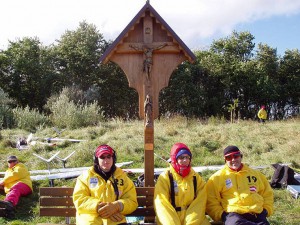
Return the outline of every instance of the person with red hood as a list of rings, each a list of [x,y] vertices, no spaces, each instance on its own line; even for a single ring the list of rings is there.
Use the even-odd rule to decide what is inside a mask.
[[[169,168],[160,175],[155,186],[154,201],[154,207],[156,212],[157,224],[170,225],[208,225],[210,224],[205,215],[205,211],[207,196],[205,186],[205,182],[198,173],[195,172],[191,166],[192,154],[189,148],[184,143],[175,143],[171,149],[171,164]]]
[[[260,110],[259,110],[257,115],[261,123],[265,123],[265,122],[267,118],[267,113],[265,109],[265,108],[264,104],[263,106],[261,106]]]
[[[266,218],[274,213],[273,204],[274,202],[273,191],[266,177],[259,171],[251,168],[245,164],[242,163],[242,153],[238,147],[230,145],[224,149],[224,159],[226,163],[225,166],[210,177],[206,185],[208,194],[207,203],[207,214],[215,221],[223,221],[225,225],[236,225],[240,224],[247,225],[270,225]]]

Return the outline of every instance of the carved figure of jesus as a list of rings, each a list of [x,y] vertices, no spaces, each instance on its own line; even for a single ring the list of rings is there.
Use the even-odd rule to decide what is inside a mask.
[[[150,75],[153,63],[153,51],[156,50],[160,49],[168,45],[167,44],[166,42],[165,44],[155,47],[151,48],[146,46],[144,46],[141,48],[137,46],[131,45],[128,46],[138,51],[143,51],[144,53],[143,71],[144,72],[146,73],[147,79],[149,82],[150,80]]]

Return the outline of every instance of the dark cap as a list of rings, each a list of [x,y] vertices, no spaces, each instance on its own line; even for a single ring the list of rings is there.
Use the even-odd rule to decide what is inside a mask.
[[[12,161],[17,161],[18,160],[16,156],[12,155],[13,156],[9,156],[7,159],[7,162]]]
[[[176,156],[176,159],[178,159],[178,157],[184,154],[186,154],[190,156],[191,158],[192,156],[192,155],[190,151],[191,150],[186,149],[182,148],[184,149],[179,150]]]
[[[234,146],[227,146],[224,150],[224,156],[234,153],[240,153],[240,149],[239,151],[238,147]]]

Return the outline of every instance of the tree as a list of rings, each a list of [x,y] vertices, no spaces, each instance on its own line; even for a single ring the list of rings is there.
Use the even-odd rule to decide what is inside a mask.
[[[270,109],[278,106],[279,95],[281,95],[278,84],[278,78],[279,60],[277,54],[277,50],[271,47],[266,44],[258,43],[257,53],[253,61],[256,63],[256,90],[252,93],[253,103],[256,107],[257,111],[261,105],[268,105]]]
[[[59,74],[62,83],[61,87],[75,85],[81,87],[79,88],[85,91],[92,85],[99,80],[99,77],[101,77],[101,71],[99,67],[99,59],[102,54],[107,46],[107,43],[104,39],[102,34],[96,29],[95,25],[89,24],[84,21],[79,24],[79,28],[74,31],[66,31],[61,37],[54,49],[56,57],[56,70]]]
[[[238,99],[242,117],[248,117],[247,113],[249,105],[252,104],[249,93],[254,86],[253,74],[255,74],[253,64],[251,60],[253,56],[253,50],[255,46],[253,42],[254,36],[248,32],[241,32],[239,33],[234,31],[231,36],[213,42],[210,48],[210,62],[208,62],[210,70],[211,75],[218,77],[223,87],[223,103],[222,108],[226,113],[227,105],[234,101],[234,99]]]
[[[0,128],[9,128],[13,127],[13,115],[12,110],[14,105],[14,101],[10,98],[8,96],[0,87]]]
[[[230,113],[230,120],[232,124],[233,122],[233,121],[236,108],[237,110],[238,104],[238,99],[234,99],[233,104],[229,104],[228,106],[228,110]]]
[[[24,38],[14,42],[10,42],[7,50],[1,52],[0,61],[0,86],[11,98],[15,99],[18,105],[24,107],[28,105],[31,108],[37,108],[41,110],[51,92],[52,83],[55,79],[48,63],[47,48],[43,47],[38,38]]]
[[[283,57],[280,61],[279,78],[279,87],[281,107],[284,107],[277,110],[280,112],[286,112],[281,116],[291,116],[299,113],[300,95],[300,53],[298,49],[293,50],[287,50]]]

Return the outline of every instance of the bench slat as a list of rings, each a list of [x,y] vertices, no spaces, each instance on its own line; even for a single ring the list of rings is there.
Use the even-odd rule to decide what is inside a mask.
[[[74,207],[73,201],[72,197],[65,197],[61,198],[53,197],[47,197],[49,196],[41,198],[40,199],[40,206],[63,206]]]
[[[40,196],[53,196],[51,197],[55,196],[59,197],[60,196],[72,196],[73,194],[73,192],[74,188],[68,187],[61,187],[57,188],[49,187],[42,187],[44,188],[40,188]]]
[[[147,207],[149,206],[153,206],[153,196],[143,197],[139,197],[138,195],[137,202],[138,200],[138,205],[141,206],[147,206]]]
[[[154,187],[138,187],[137,189],[136,187],[137,196],[154,196]]]
[[[58,217],[75,217],[76,215],[76,209],[74,208],[56,208],[42,207],[44,208],[40,208],[40,216]]]

